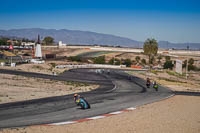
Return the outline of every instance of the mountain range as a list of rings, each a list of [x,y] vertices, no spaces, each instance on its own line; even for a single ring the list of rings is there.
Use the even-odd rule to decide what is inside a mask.
[[[95,45],[93,44],[102,45],[115,46],[128,47],[132,47],[139,48],[143,47],[143,42],[138,41],[123,37],[107,34],[98,33],[94,32],[86,31],[72,30],[62,29],[58,30],[54,29],[31,28],[27,28],[29,29],[16,29],[4,30],[0,30],[0,36],[5,37],[9,37],[24,38],[32,40],[36,40],[38,33],[41,37],[41,39],[45,39],[43,37],[50,36],[54,38],[56,42],[61,41],[64,43],[75,45]],[[173,43],[166,41],[159,41],[158,44],[159,48],[169,48],[182,49],[186,49],[188,45],[190,49],[200,49],[200,43]]]

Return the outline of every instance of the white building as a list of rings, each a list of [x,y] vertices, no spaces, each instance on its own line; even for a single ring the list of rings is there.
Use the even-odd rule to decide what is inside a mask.
[[[59,41],[59,47],[66,46],[68,45],[61,42],[63,41]]]
[[[35,43],[29,42],[22,42],[21,44],[25,46],[35,46]]]

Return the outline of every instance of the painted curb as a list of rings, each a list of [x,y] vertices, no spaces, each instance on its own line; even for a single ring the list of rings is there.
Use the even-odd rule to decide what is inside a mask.
[[[112,116],[120,114],[126,112],[132,111],[136,109],[135,107],[130,107],[132,108],[129,108],[119,111],[109,113],[100,115],[98,116],[91,117],[83,119],[78,120],[70,121],[61,122],[48,124],[38,125],[39,126],[52,126],[65,125],[77,123],[88,121],[92,120],[101,119],[103,118]]]

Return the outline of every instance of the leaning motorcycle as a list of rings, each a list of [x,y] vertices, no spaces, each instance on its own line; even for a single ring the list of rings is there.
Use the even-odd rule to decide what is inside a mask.
[[[89,109],[90,108],[90,104],[86,101],[88,100],[85,100],[85,99],[81,97],[82,98],[80,98],[75,101],[78,107],[79,105],[81,108],[82,109]]]

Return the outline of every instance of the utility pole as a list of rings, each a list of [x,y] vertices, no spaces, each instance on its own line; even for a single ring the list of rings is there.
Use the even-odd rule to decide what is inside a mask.
[[[186,79],[188,79],[188,57],[187,57],[186,70]],[[187,48],[187,52],[188,54],[189,47],[188,45]]]
[[[186,70],[186,79],[188,79],[188,57],[187,57]]]

